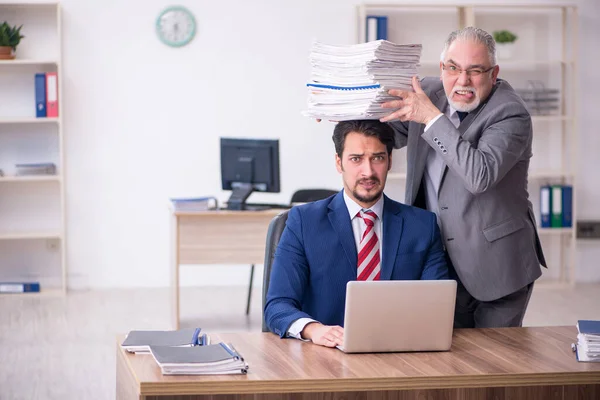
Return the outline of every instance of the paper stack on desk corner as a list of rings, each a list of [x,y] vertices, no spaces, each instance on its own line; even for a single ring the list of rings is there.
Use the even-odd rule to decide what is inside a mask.
[[[337,121],[359,119],[378,119],[391,113],[394,109],[383,109],[381,103],[397,98],[388,95],[387,91],[393,89],[412,90],[411,78],[416,75],[422,51],[422,45],[418,44],[399,45],[385,40],[379,40],[366,43],[341,46],[329,45],[318,42],[313,43],[310,56],[311,73],[308,87],[308,108],[302,114],[310,117]]]
[[[600,320],[597,321],[593,320],[579,320],[577,324],[578,333],[577,338],[577,343],[575,349],[578,361],[593,362],[600,362]]]

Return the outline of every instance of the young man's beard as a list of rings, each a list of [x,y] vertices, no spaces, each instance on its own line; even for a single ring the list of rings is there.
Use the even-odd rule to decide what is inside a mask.
[[[383,191],[383,188],[374,193],[364,196],[359,193],[358,194],[358,189],[357,189],[361,181],[366,180],[374,181],[375,182],[379,184],[380,184],[380,182],[378,178],[372,177],[373,178],[368,178],[357,181],[355,186],[353,190],[353,194],[356,199],[360,201],[365,203],[369,203],[374,201],[378,199],[381,195]]]

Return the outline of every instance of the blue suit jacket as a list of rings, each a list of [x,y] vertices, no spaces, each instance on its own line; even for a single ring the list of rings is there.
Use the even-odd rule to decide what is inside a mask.
[[[357,251],[352,229],[351,220],[342,192],[323,200],[295,207],[290,210],[287,221],[274,257],[265,307],[265,320],[270,330],[283,337],[294,321],[304,317],[314,319],[326,325],[343,325],[347,282],[357,279]],[[399,203],[384,197],[383,218],[383,249],[380,280],[391,280],[448,279],[448,270],[435,214],[425,210]]]

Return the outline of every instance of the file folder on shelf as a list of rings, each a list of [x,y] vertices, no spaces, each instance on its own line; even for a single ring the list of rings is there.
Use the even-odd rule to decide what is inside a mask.
[[[379,40],[387,40],[387,16],[366,16],[366,34],[365,41],[368,42]]]
[[[542,228],[550,228],[551,226],[552,197],[551,188],[550,186],[542,186],[540,190],[540,222]]]
[[[36,113],[36,118],[42,118],[47,116],[46,103],[46,73],[35,73],[35,91]]]
[[[40,284],[36,282],[21,282],[23,283],[15,282],[0,282],[0,293],[15,293],[36,292],[40,292]]]
[[[551,213],[551,227],[553,228],[562,227],[562,212],[563,208],[562,203],[562,187],[559,185],[553,185],[551,188],[551,196],[552,200]]]
[[[58,89],[57,72],[50,72],[46,74],[46,111],[48,117],[58,117]]]
[[[562,186],[562,223],[562,227],[567,227],[569,228],[573,226],[572,217],[572,195],[573,197],[572,190],[573,190],[572,186],[564,185],[566,186]]]

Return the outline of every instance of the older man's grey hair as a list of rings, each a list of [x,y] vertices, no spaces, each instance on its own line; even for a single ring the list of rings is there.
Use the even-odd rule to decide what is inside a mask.
[[[448,49],[453,42],[458,39],[465,40],[471,40],[482,44],[486,46],[488,52],[489,60],[492,66],[496,66],[496,44],[494,38],[487,32],[479,28],[471,27],[467,27],[450,33],[445,43],[444,48],[441,54],[441,61],[444,62],[446,55]]]

